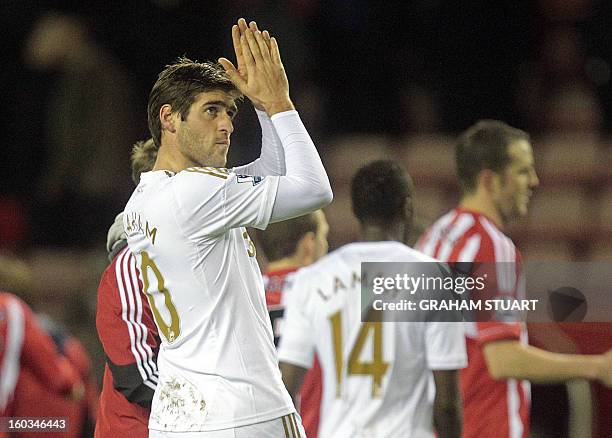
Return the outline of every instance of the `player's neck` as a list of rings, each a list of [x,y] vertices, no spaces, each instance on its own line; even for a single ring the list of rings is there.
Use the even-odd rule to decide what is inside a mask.
[[[380,226],[382,225],[361,224],[360,241],[394,241],[403,242],[405,230],[405,224],[399,222]]]
[[[498,211],[494,206],[492,202],[489,202],[482,194],[477,193],[473,194],[468,194],[463,196],[459,204],[460,208],[482,214],[495,223],[498,228],[503,229],[504,223],[501,216]]]
[[[284,270],[293,269],[297,269],[305,265],[299,262],[295,257],[287,257],[282,259],[281,259],[268,263],[267,268],[268,272]]]
[[[180,153],[175,153],[171,145],[162,144],[162,145],[159,149],[155,164],[152,170],[166,170],[177,173],[187,168],[197,166],[197,164],[190,161]]]

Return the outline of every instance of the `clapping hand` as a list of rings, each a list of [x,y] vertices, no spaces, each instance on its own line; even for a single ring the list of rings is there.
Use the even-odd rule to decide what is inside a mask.
[[[240,91],[251,100],[256,108],[265,110],[270,116],[279,112],[295,109],[290,99],[288,81],[280,56],[277,40],[266,31],[260,32],[254,20],[247,26],[245,19],[240,19],[237,25],[232,26],[232,37],[237,63],[237,67],[226,58],[220,58],[219,62],[224,68],[229,78]]]

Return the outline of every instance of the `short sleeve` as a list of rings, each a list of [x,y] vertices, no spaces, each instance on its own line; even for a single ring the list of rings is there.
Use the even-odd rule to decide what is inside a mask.
[[[426,357],[428,368],[432,370],[450,370],[463,368],[467,366],[467,359],[464,328],[463,322],[432,322],[427,324],[425,331],[425,335]]]
[[[177,180],[173,187],[176,202],[177,216],[185,232],[192,237],[203,237],[207,235],[218,235],[232,228],[243,227],[266,228],[270,219],[275,200],[279,177],[271,176],[262,176],[242,175],[230,172],[225,169],[211,168],[189,168],[176,175]]]
[[[285,362],[305,368],[310,369],[313,365],[315,345],[315,331],[312,325],[312,318],[309,314],[310,307],[307,302],[309,291],[308,284],[302,272],[301,275],[297,275],[291,289],[291,292],[285,295],[285,316],[280,341],[278,355],[279,361]]]
[[[525,279],[522,270],[520,253],[516,249],[509,239],[505,239],[497,245],[503,248],[495,251],[495,263],[480,263],[473,273],[474,277],[486,278],[486,286],[481,292],[471,291],[471,298],[485,304],[486,300],[507,301],[526,298]],[[481,309],[475,313],[476,317],[475,332],[470,333],[470,337],[475,339],[478,343],[482,343],[504,339],[518,339],[521,331],[521,321],[525,318],[520,310],[488,308],[483,305]]]
[[[522,324],[519,322],[478,322],[476,325],[476,332],[475,341],[481,345],[490,342],[505,340],[520,340],[522,329]]]

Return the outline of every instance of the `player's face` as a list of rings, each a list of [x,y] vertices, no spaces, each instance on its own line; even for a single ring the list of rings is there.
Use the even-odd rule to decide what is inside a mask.
[[[329,226],[326,220],[325,215],[322,210],[318,210],[313,213],[315,217],[317,224],[317,228],[315,236],[315,253],[314,262],[328,253],[328,239]]]
[[[496,197],[496,206],[505,223],[513,219],[521,217],[527,214],[528,205],[534,188],[538,186],[539,180],[535,171],[533,154],[531,144],[523,139],[510,144],[508,147],[508,153],[510,158],[510,162],[504,170],[500,178],[501,183]]]
[[[195,99],[189,110],[188,116],[183,120],[178,119],[177,133],[179,146],[182,153],[196,166],[225,167],[227,159],[227,154],[230,144],[230,137],[233,131],[233,119],[237,111],[234,98],[227,92],[219,90],[214,90],[200,93]]]

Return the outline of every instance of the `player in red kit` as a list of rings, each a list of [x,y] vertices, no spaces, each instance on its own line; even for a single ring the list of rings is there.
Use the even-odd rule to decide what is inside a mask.
[[[11,417],[28,417],[32,418],[55,417],[64,419],[68,426],[64,427],[57,421],[58,429],[46,430],[45,435],[49,437],[75,438],[90,435],[95,421],[96,407],[98,395],[95,379],[91,372],[91,362],[84,346],[63,327],[44,314],[33,314],[23,302],[9,299],[0,314],[4,330],[0,346],[3,350],[5,366],[0,370],[0,380],[4,381],[3,388],[13,387],[9,409]],[[32,275],[30,267],[20,259],[8,254],[0,254],[0,290],[6,290],[19,296],[30,296],[32,292]],[[62,369],[68,363],[82,384],[78,384],[69,394],[53,385],[59,361]],[[25,353],[19,359],[19,371],[16,377],[10,369],[15,363],[18,341],[24,333],[20,327],[28,331],[34,340],[22,339],[21,351],[41,349],[40,353]],[[41,430],[35,427],[12,431],[12,435],[16,438],[38,437]],[[12,381],[16,378],[15,382],[5,387],[7,382]],[[44,369],[55,370],[52,374]]]
[[[475,276],[483,266],[494,267],[493,277],[490,282],[495,290],[486,292],[499,297],[521,298],[524,291],[521,272],[521,256],[512,241],[502,231],[509,221],[525,215],[532,192],[539,183],[535,170],[531,144],[529,135],[502,122],[488,120],[479,122],[467,130],[459,139],[456,146],[456,163],[458,176],[463,193],[459,206],[435,222],[422,236],[417,246],[423,252],[444,262],[460,262],[471,266],[468,272]],[[469,366],[461,371],[461,385],[464,403],[464,422],[463,437],[468,438],[487,438],[491,437],[526,438],[529,434],[530,381],[537,383],[555,383],[575,378],[598,379],[608,386],[612,384],[612,355],[567,355],[548,352],[528,345],[525,325],[521,322],[468,322],[465,327]]]
[[[99,413],[94,437],[123,437],[136,438],[148,436],[148,423],[152,398],[157,382],[157,370],[156,359],[159,342],[159,337],[146,296],[142,291],[142,287],[132,254],[128,250],[122,223],[122,215],[119,215],[109,231],[107,246],[111,263],[103,273],[98,290],[98,299],[96,320],[97,330],[107,358],[100,401]],[[148,171],[153,167],[157,153],[153,147],[153,141],[135,143],[132,154],[132,177],[137,185],[141,172]]]
[[[143,295],[132,255],[126,246],[120,250],[104,273],[98,289],[97,329],[107,357],[104,375],[102,392],[100,396],[100,410],[96,427],[95,437],[148,437],[148,421],[151,402],[157,382],[156,352],[159,340],[147,301]]]
[[[61,417],[66,418],[68,425],[67,430],[45,432],[45,438],[81,438],[92,434],[97,408],[98,388],[91,370],[91,362],[88,354],[83,345],[74,337],[69,334],[65,328],[50,319],[46,314],[35,314],[36,318],[40,326],[52,338],[59,353],[68,360],[78,373],[81,380],[84,384],[85,392],[81,398],[66,397],[56,391],[50,390],[48,382],[40,379],[31,369],[22,368],[15,392],[12,415],[16,417]],[[40,438],[40,430],[23,430],[15,434],[15,438]]]
[[[328,245],[327,238],[329,227],[323,212],[319,210],[307,215],[298,217],[290,220],[269,225],[267,229],[257,234],[260,243],[269,262],[264,278],[266,300],[274,334],[274,342],[277,347],[282,331],[285,293],[289,293],[292,275],[297,269],[311,264],[327,253]],[[300,393],[299,408],[307,438],[316,438],[319,422],[322,383],[320,366],[315,356],[313,367],[306,375]]]
[[[0,417],[6,417],[15,416],[15,391],[20,377],[23,372],[31,373],[50,390],[67,398],[80,399],[84,390],[78,372],[67,359],[58,352],[52,339],[39,325],[33,313],[27,305],[14,295],[4,292],[0,292]]]

